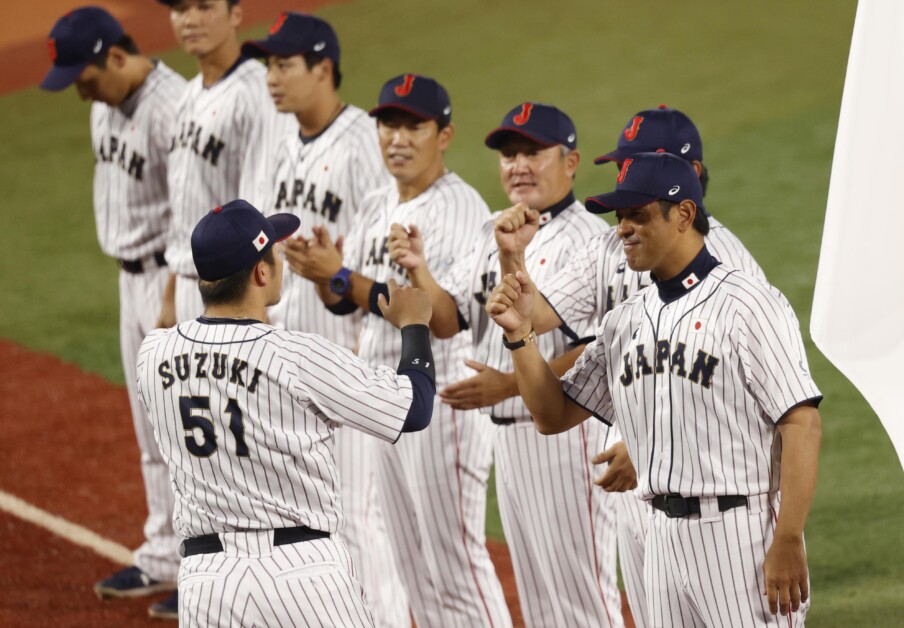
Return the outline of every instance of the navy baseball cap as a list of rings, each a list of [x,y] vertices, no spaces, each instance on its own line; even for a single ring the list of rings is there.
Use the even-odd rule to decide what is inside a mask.
[[[676,155],[688,161],[703,161],[702,141],[696,127],[689,117],[680,111],[662,105],[657,109],[640,111],[629,120],[619,138],[616,149],[593,160],[597,165],[612,161],[619,162],[636,153],[662,151]]]
[[[252,57],[264,57],[270,55],[285,57],[311,52],[323,58],[330,58],[338,68],[340,57],[340,49],[337,35],[329,23],[318,17],[312,15],[293,12],[283,12],[270,28],[266,39],[245,41],[241,48],[242,54]]]
[[[525,102],[507,113],[500,126],[487,135],[485,139],[485,145],[492,149],[499,149],[502,143],[508,135],[514,133],[525,137],[545,147],[562,144],[570,149],[575,149],[577,145],[577,136],[575,127],[571,119],[563,112],[554,106],[531,102]]]
[[[83,7],[67,13],[57,21],[51,30],[47,44],[48,50],[53,66],[40,84],[41,88],[51,91],[59,91],[74,83],[86,66],[94,59],[106,53],[110,47],[121,39],[124,32],[119,22],[104,9],[97,7]]]
[[[451,121],[451,101],[445,88],[435,80],[425,76],[414,74],[403,74],[387,81],[381,89],[377,106],[369,111],[369,115],[373,117],[388,109],[398,109],[409,113],[419,118],[426,120],[434,119],[443,127]]]
[[[217,281],[257,263],[274,244],[291,236],[300,227],[300,220],[296,215],[281,213],[267,218],[246,200],[238,199],[214,209],[201,219],[194,229],[191,238],[192,255],[199,277],[207,281]]]
[[[686,199],[692,200],[700,210],[704,212],[702,186],[693,164],[670,153],[647,152],[632,155],[623,159],[622,166],[614,192],[587,198],[585,204],[588,211],[599,214],[621,209],[641,207],[657,200],[663,200],[677,203]]]

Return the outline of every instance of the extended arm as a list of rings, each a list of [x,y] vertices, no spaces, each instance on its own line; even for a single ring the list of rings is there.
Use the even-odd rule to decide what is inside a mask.
[[[782,447],[780,488],[782,498],[772,546],[768,550],[764,564],[766,594],[773,614],[780,610],[782,615],[798,610],[801,603],[809,598],[807,562],[803,539],[803,531],[815,490],[818,468],[818,459],[821,437],[821,418],[817,409],[808,404],[795,407],[780,420],[777,425]]]

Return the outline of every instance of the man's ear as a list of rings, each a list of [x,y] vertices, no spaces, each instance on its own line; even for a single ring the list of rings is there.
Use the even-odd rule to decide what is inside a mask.
[[[678,219],[678,227],[680,232],[683,232],[692,228],[695,216],[699,210],[696,205],[692,200],[686,199],[682,201],[675,207]]]

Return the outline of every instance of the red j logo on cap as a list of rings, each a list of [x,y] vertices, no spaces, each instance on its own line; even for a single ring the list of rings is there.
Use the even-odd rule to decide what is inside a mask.
[[[616,182],[620,184],[624,182],[627,172],[630,166],[633,162],[633,158],[629,158],[624,161],[620,172]]]
[[[57,58],[57,53],[55,43],[55,38],[50,38],[47,43],[47,47],[50,58],[52,62],[55,62]]]
[[[276,34],[282,27],[288,16],[288,13],[282,13],[277,20],[272,26],[269,31],[269,34],[272,35]]]
[[[632,125],[624,130],[624,136],[627,141],[633,141],[637,136],[638,131],[640,126],[644,119],[643,117],[639,116],[635,116],[632,120]]]
[[[402,84],[395,87],[394,90],[395,94],[401,97],[404,97],[409,95],[411,91],[416,77],[410,74],[404,75],[404,80]]]
[[[530,118],[531,112],[533,108],[533,103],[524,103],[522,106],[521,112],[512,118],[512,119],[515,124],[520,126],[526,124]]]

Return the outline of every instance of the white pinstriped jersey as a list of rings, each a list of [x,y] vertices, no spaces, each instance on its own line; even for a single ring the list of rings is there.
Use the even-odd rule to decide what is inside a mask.
[[[779,490],[779,473],[775,423],[794,405],[822,397],[810,375],[797,319],[788,301],[770,285],[739,271],[718,265],[693,289],[671,303],[664,303],[656,286],[643,290],[606,315],[595,339],[563,379],[564,393],[605,422],[617,421],[638,473],[638,496],[647,500],[658,494],[678,493],[685,496],[757,495]]]
[[[396,184],[382,188],[365,199],[358,222],[349,237],[345,250],[345,266],[378,282],[385,283],[394,278],[400,286],[409,283],[406,271],[390,260],[387,243],[391,224],[417,225],[423,237],[427,265],[439,276],[446,272],[457,259],[467,254],[489,213],[489,208],[477,192],[456,174],[447,172],[422,193],[410,201],[400,202]],[[390,365],[398,362],[401,351],[401,338],[383,318],[375,315],[364,315],[358,353],[370,364]],[[461,380],[467,374],[463,361],[472,355],[470,338],[465,332],[446,340],[434,340],[433,348],[436,365],[436,388]]]
[[[650,272],[635,272],[627,266],[622,243],[617,233],[617,227],[610,227],[607,231],[597,236],[586,246],[576,252],[564,270],[547,282],[536,282],[538,288],[563,321],[570,326],[591,320],[595,326],[606,313],[638,291],[651,285]],[[710,231],[705,240],[707,248],[714,257],[729,266],[743,271],[766,282],[765,274],[753,257],[736,236],[727,228],[710,215]]]
[[[266,68],[257,61],[243,58],[215,84],[204,88],[201,74],[191,80],[178,107],[178,116],[172,132],[168,179],[173,215],[173,231],[165,254],[172,272],[189,277],[196,276],[190,245],[191,234],[198,221],[213,208],[241,197],[258,208],[264,202],[270,177],[274,149],[279,139],[298,128],[294,116],[278,113],[270,98],[266,83]]]
[[[348,426],[390,442],[398,439],[413,397],[410,380],[389,368],[372,368],[349,351],[317,335],[280,330],[258,322],[200,318],[171,328],[152,332],[143,342],[138,359],[138,384],[162,454],[169,467],[176,500],[173,529],[184,538],[225,531],[268,529],[305,525],[318,530],[336,532],[343,526],[343,514],[337,494],[338,480],[333,459],[333,431],[340,426]]]
[[[494,233],[495,221],[491,219],[485,223],[470,256],[458,260],[447,275],[438,279],[441,286],[454,298],[457,308],[471,329],[475,352],[474,359],[503,372],[513,372],[514,368],[510,351],[502,345],[502,329],[491,323],[484,309],[488,297],[500,279],[500,265]],[[585,247],[590,239],[607,229],[607,224],[586,210],[581,202],[575,201],[542,225],[526,250],[525,258],[527,271],[535,282],[553,281],[568,261],[568,253]],[[592,332],[594,326],[589,321],[575,330],[577,335],[569,338],[561,329],[539,336],[536,343],[544,359],[549,360],[568,351],[574,342]],[[487,411],[496,417],[531,421],[531,416],[520,395],[499,402]]]
[[[282,212],[293,213],[302,220],[298,235],[310,238],[312,226],[327,225],[333,241],[351,231],[365,195],[393,181],[384,166],[378,142],[375,121],[358,107],[347,105],[328,128],[315,138],[303,141],[297,132],[285,137],[277,153],[274,177],[267,202],[262,210],[267,215]],[[271,320],[280,327],[320,334],[349,349],[356,343],[361,313],[338,317],[324,308],[313,283],[288,270],[283,274],[282,300],[270,310]]]
[[[117,108],[95,101],[92,105],[90,119],[92,146],[95,158],[94,183],[94,205],[97,235],[102,251],[108,256],[128,260],[137,260],[165,248],[171,216],[167,182],[167,162],[171,133],[176,114],[176,105],[184,90],[187,81],[160,61],[155,61],[155,66],[140,87]]]

